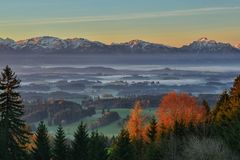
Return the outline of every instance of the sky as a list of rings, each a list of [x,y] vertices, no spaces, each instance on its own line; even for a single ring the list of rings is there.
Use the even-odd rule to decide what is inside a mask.
[[[202,37],[207,37],[219,41],[232,43],[234,45],[240,43],[240,0],[0,0],[0,37],[5,38],[9,37],[15,40],[18,40],[41,36],[53,36],[61,38],[83,38],[100,41],[109,44],[113,42],[124,42],[137,39],[174,46],[180,46],[189,43]]]

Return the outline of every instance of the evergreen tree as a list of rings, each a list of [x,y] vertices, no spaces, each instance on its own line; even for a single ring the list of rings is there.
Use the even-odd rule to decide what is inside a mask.
[[[23,110],[24,108],[20,94],[14,91],[20,87],[20,81],[15,74],[11,69],[10,67],[6,66],[6,67],[1,74],[0,81],[0,159],[3,160],[8,160],[13,159],[15,160],[26,159],[26,151],[25,151],[28,140],[30,133],[26,130],[26,126],[25,122],[21,119],[24,113]]]
[[[74,135],[74,141],[72,143],[72,150],[71,154],[72,156],[72,160],[89,160],[88,150],[89,140],[87,128],[87,126],[81,122],[77,129],[77,130]]]
[[[154,142],[156,140],[157,136],[157,122],[155,118],[153,117],[150,123],[149,127],[147,131],[147,137],[149,138],[150,142]]]
[[[135,152],[134,147],[131,143],[128,131],[126,130],[122,130],[118,137],[113,145],[112,152],[110,155],[109,160],[134,160],[136,159],[136,155]]]
[[[143,159],[146,160],[162,160],[162,153],[161,155],[162,148],[161,150],[162,144],[158,144],[157,142],[153,142],[153,143],[147,145],[145,151]]]
[[[133,139],[131,142],[134,148],[135,155],[135,159],[138,160],[142,160],[143,158],[145,146],[144,143],[143,138],[138,138],[140,139]]]
[[[35,135],[36,135],[34,142],[35,146],[32,150],[32,156],[33,160],[50,160],[51,158],[50,146],[49,141],[48,132],[46,127],[44,123],[42,122],[40,122]]]
[[[184,121],[177,122],[179,121],[175,121],[174,127],[173,128],[173,132],[174,136],[175,136],[181,140],[185,137],[186,137],[187,129],[184,123],[182,122]]]
[[[202,105],[204,106],[206,113],[206,115],[209,115],[210,111],[210,108],[208,102],[205,100],[203,100]]]
[[[222,122],[221,126],[218,126],[217,131],[219,132],[217,132],[226,143],[227,144],[228,144],[230,148],[240,155],[240,138],[239,140],[240,134],[240,111],[238,111],[235,118],[231,121],[226,121]]]
[[[68,157],[68,147],[66,143],[66,139],[64,131],[62,127],[63,126],[59,126],[57,130],[57,132],[54,140],[53,155],[53,160],[66,160]]]
[[[220,96],[220,97],[212,113],[212,120],[218,124],[219,124],[224,121],[227,120],[227,121],[232,119],[233,117],[233,113],[232,106],[230,101],[230,97],[227,91],[224,91]]]
[[[106,160],[107,158],[107,138],[102,135],[98,135],[100,134],[97,132],[92,132],[90,139],[88,149],[89,147],[89,159],[92,160]]]
[[[234,81],[233,86],[230,90],[230,96],[231,102],[234,107],[239,108],[240,106],[240,74]]]

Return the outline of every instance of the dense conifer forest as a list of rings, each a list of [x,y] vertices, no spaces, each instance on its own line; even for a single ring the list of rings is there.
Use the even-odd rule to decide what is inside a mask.
[[[162,98],[158,108],[154,117],[148,118],[143,114],[140,100],[136,101],[128,120],[118,135],[114,137],[107,137],[95,130],[90,132],[86,124],[80,123],[76,131],[72,140],[68,139],[62,126],[59,126],[56,135],[50,135],[44,122],[40,122],[37,128],[36,132],[32,132],[30,126],[21,118],[24,114],[24,107],[21,96],[18,92],[21,81],[8,65],[2,72],[0,78],[0,160],[236,160],[240,159],[240,76],[236,77],[233,86],[228,90],[222,92],[215,107],[210,108],[207,101],[203,101],[200,105],[195,97],[185,93],[170,92]]]

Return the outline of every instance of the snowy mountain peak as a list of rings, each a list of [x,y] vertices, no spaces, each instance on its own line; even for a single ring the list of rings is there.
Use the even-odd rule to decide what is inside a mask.
[[[98,47],[106,45],[102,43],[97,41],[90,41],[86,39],[82,38],[74,38],[72,39],[65,39],[65,42],[67,42],[68,47],[73,49],[82,48],[86,47],[87,48],[94,46],[100,46]]]
[[[4,44],[15,43],[15,41],[9,38],[3,39],[4,38],[0,38],[0,44]]]
[[[54,37],[46,36],[42,36],[44,37],[36,37],[24,40],[17,41],[17,45],[21,48],[26,48],[24,47],[36,49],[42,48],[45,49],[60,49],[65,47],[65,42],[61,39]]]
[[[203,37],[197,40],[200,42],[204,42],[209,41],[207,37]]]
[[[183,46],[182,49],[185,51],[190,51],[198,53],[220,53],[237,52],[235,47],[228,43],[218,42],[214,40],[209,40],[208,38],[204,37],[202,38],[201,38],[196,41],[194,41],[188,45]]]
[[[240,44],[238,44],[234,46],[237,48],[240,49]]]
[[[151,43],[147,42],[141,40],[135,39],[136,40],[132,40],[126,43],[129,43],[127,44],[134,45],[145,44],[149,44]]]
[[[4,39],[0,38],[0,51],[6,52],[10,52],[19,53],[17,52],[30,53],[34,52],[37,53],[90,53],[122,53],[120,54],[127,53],[137,53],[135,54],[144,53],[240,53],[240,45],[235,46],[235,47],[228,43],[217,42],[213,40],[209,40],[208,38],[204,37],[197,40],[191,43],[180,48],[172,47],[162,44],[152,43],[137,39],[122,43],[113,43],[109,45],[96,41],[91,41],[83,38],[61,39],[56,37],[46,36],[36,37],[28,39],[15,42],[14,40],[8,38]]]
[[[12,48],[16,45],[15,41],[9,38],[4,39],[0,38],[0,45],[1,47]]]
[[[194,42],[205,44],[210,43],[210,44],[214,44],[218,43],[214,40],[210,40],[206,37],[203,37]]]

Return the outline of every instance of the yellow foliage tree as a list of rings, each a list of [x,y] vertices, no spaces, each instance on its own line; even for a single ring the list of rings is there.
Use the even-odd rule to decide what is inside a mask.
[[[127,124],[127,129],[129,133],[130,137],[132,140],[135,139],[140,139],[142,137],[143,127],[143,122],[142,109],[140,101],[136,101],[138,102],[135,102],[135,104],[128,121]]]

